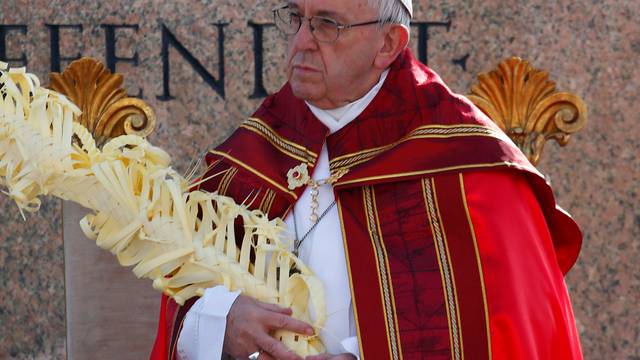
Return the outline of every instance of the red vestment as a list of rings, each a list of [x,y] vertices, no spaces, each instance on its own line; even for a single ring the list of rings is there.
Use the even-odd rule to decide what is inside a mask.
[[[330,135],[327,128],[315,118],[303,101],[294,97],[288,85],[266,99],[257,112],[230,137],[206,157],[209,163],[218,162],[213,171],[230,170],[202,185],[203,189],[233,196],[239,203],[260,189],[255,205],[272,216],[285,217],[304,189],[287,189],[287,170],[301,163],[307,163],[311,173],[326,138],[331,171],[349,169],[333,187],[341,220],[362,359],[582,359],[579,340],[563,276],[575,262],[581,245],[581,234],[575,222],[556,205],[549,185],[497,126],[465,98],[451,92],[434,72],[416,60],[408,49],[393,64],[381,90],[362,114],[342,129]],[[166,359],[174,356],[176,339],[188,304],[182,307],[163,296],[158,336],[152,359]]]

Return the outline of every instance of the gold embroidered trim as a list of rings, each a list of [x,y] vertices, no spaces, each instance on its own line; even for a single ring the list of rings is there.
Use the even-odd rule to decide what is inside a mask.
[[[268,204],[266,205],[265,214],[268,214],[271,210],[273,206],[276,196],[275,192],[273,192]]]
[[[340,221],[343,243],[349,278],[351,296],[354,314],[354,319],[356,324],[357,336],[358,344],[360,352],[360,359],[364,360],[365,358],[364,348],[362,344],[362,333],[360,329],[360,325],[357,306],[355,293],[354,288],[349,255],[347,240],[345,229],[342,208],[340,199],[337,196],[336,201]]]
[[[298,197],[295,193],[288,190],[283,186],[274,180],[263,174],[257,170],[247,164],[236,158],[227,153],[216,150],[210,150],[210,153],[225,158],[246,169],[269,183],[275,187],[279,190],[289,195],[297,201]]]
[[[239,169],[235,167],[230,167],[220,182],[218,186],[218,193],[222,195],[226,195],[227,191],[232,179],[234,178],[237,173],[238,173]]]
[[[511,162],[498,162],[494,163],[485,163],[462,165],[431,169],[418,171],[399,173],[395,173],[377,176],[358,178],[342,182],[338,181],[334,186],[335,187],[379,180],[388,179],[394,179],[409,176],[413,176],[426,175],[454,170],[470,169],[492,167],[504,166],[521,170],[530,171],[536,171],[535,168],[528,168],[519,164]]]
[[[260,204],[259,208],[263,213],[268,214],[269,214],[275,198],[275,193],[273,190],[269,189],[265,194]]]
[[[388,145],[364,150],[340,156],[335,158],[330,161],[330,167],[331,171],[337,171],[346,168],[352,167],[370,160],[376,156],[404,142],[417,139],[440,138],[465,137],[470,136],[483,136],[492,137],[504,140],[508,138],[499,130],[488,127],[476,125],[456,125],[452,126],[438,125],[425,125],[417,128],[401,139]]]
[[[369,233],[374,247],[376,258],[376,264],[378,268],[379,278],[382,294],[382,302],[384,307],[387,331],[389,342],[390,351],[393,360],[397,360],[402,359],[402,354],[396,316],[395,315],[395,303],[386,250],[382,242],[382,236],[380,228],[377,207],[375,203],[375,194],[372,188],[367,186],[363,188],[366,216]]]
[[[234,177],[236,176],[239,171],[239,169],[235,167],[233,169],[233,173],[229,175],[227,182],[224,189],[225,193],[229,192],[228,191],[229,186]]]
[[[250,118],[240,125],[240,126],[261,136],[270,143],[278,150],[286,155],[311,166],[313,166],[318,156],[317,154],[298,144],[284,138],[263,121],[257,118]]]
[[[462,360],[463,358],[461,333],[458,306],[455,291],[453,273],[446,243],[443,235],[445,230],[442,227],[441,217],[436,202],[435,186],[432,179],[423,179],[422,184],[423,194],[426,208],[434,240],[444,291],[445,302],[449,324],[450,339],[452,348],[452,358],[455,360]]]
[[[458,335],[460,344],[462,360],[466,359],[465,358],[464,347],[464,343],[462,335],[463,331],[463,325],[461,320],[460,311],[460,307],[458,302],[458,298],[455,276],[455,271],[453,268],[451,257],[449,249],[448,244],[447,234],[444,228],[443,223],[438,197],[438,192],[436,188],[434,179],[431,179],[433,194],[434,203],[440,226],[442,227],[442,237],[444,244],[445,253],[451,270],[451,280],[453,285],[453,293],[456,307],[455,310],[455,314],[457,319],[458,327]]]
[[[491,337],[489,321],[488,301],[487,300],[483,269],[474,228],[471,218],[466,198],[466,194],[464,184],[463,174],[461,172],[459,175],[461,194],[465,211],[473,242],[479,274],[483,299],[483,304],[485,312],[485,319],[487,339],[488,349],[488,358],[491,360],[492,358],[491,341]]]

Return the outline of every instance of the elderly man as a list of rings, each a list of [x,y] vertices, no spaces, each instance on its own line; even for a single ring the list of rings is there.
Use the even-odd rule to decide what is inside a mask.
[[[434,72],[415,60],[407,48],[412,7],[411,0],[292,0],[274,11],[277,27],[288,36],[287,84],[277,93],[267,98],[257,112],[206,158],[216,172],[226,168],[225,175],[209,180],[201,188],[234,197],[238,202],[259,190],[254,206],[274,217],[283,217],[296,240],[294,250],[316,272],[326,287],[328,321],[319,334],[328,351],[315,359],[580,359],[581,350],[563,277],[576,260],[582,238],[576,224],[556,206],[550,188],[523,155],[495,125],[466,99],[451,92]],[[218,287],[207,290],[203,298],[180,307],[164,297],[158,337],[152,358],[213,359],[224,353],[236,358],[299,359],[268,334],[280,328],[311,335],[313,328],[290,317],[290,311]],[[313,182],[296,183],[306,170]]]

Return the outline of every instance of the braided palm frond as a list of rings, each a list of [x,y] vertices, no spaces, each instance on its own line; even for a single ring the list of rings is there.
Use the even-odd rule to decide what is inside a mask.
[[[40,203],[38,196],[48,194],[53,190],[56,176],[72,169],[70,154],[73,150],[71,143],[74,116],[80,110],[62,96],[40,87],[38,80],[35,76],[25,73],[24,69],[15,69],[7,70],[7,65],[0,62],[0,184],[7,188],[6,194],[18,204],[20,211],[34,212],[39,209]]]
[[[316,276],[296,257],[289,251],[290,243],[284,236],[285,225],[281,219],[268,219],[265,214],[216,193],[189,191],[190,183],[170,167],[170,157],[161,149],[134,135],[121,136],[111,140],[99,149],[89,130],[72,120],[81,111],[61,94],[40,87],[38,79],[21,69],[8,70],[6,64],[0,63],[0,183],[21,211],[34,212],[39,209],[41,195],[51,195],[80,204],[91,211],[80,222],[83,232],[99,246],[115,255],[122,266],[131,266],[136,276],[152,280],[154,288],[172,297],[180,304],[193,297],[202,295],[207,287],[222,285],[233,291],[238,290],[258,300],[293,308],[293,317],[310,323],[317,329],[322,327],[326,318],[323,286]],[[317,336],[305,336],[282,331],[273,335],[302,357],[323,353],[325,348]],[[238,219],[245,229],[242,234],[235,234]]]

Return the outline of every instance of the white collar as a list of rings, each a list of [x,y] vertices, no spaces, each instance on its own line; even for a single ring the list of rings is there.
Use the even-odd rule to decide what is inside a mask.
[[[373,86],[369,92],[359,99],[338,108],[332,109],[321,109],[313,105],[306,101],[305,102],[314,115],[326,126],[327,126],[332,134],[337,131],[352,121],[362,113],[371,102],[377,94],[382,86],[388,74],[389,68],[381,74],[379,81]]]

